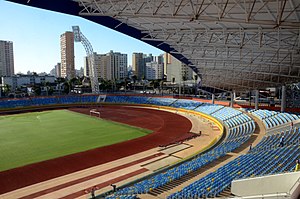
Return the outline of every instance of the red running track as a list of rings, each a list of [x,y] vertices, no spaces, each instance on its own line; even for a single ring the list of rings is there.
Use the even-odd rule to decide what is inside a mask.
[[[4,193],[27,186],[57,177],[98,165],[112,161],[141,152],[162,145],[166,145],[179,139],[191,136],[190,130],[192,126],[191,122],[187,118],[173,113],[150,109],[119,106],[105,106],[101,108],[101,118],[115,121],[147,129],[153,130],[154,132],[146,136],[104,147],[94,149],[70,155],[25,166],[5,171],[0,172],[0,194]],[[72,108],[71,110],[89,115],[89,108]]]

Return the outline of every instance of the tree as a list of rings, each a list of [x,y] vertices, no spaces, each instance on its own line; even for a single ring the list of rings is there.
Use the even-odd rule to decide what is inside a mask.
[[[75,78],[71,78],[68,82],[69,86],[69,94],[73,88],[74,90],[74,86],[77,85],[81,84],[81,83],[77,77],[73,77]]]
[[[151,80],[150,85],[150,87],[151,85],[154,92],[155,86],[155,80]]]
[[[137,77],[136,75],[133,75],[132,78],[134,85],[134,92],[135,90],[135,89]]]
[[[8,94],[11,90],[11,86],[7,84],[6,83],[3,87],[3,91],[5,96],[9,95]]]
[[[69,82],[64,82],[63,87],[63,93],[68,94],[70,91],[70,87]]]
[[[143,75],[142,78],[143,90],[143,94],[145,91],[145,75]]]
[[[59,92],[59,96],[61,93],[61,83],[62,83],[66,82],[65,78],[59,77],[57,77],[56,80],[57,86],[58,84]]]
[[[49,94],[48,90],[49,92],[49,88],[51,88],[50,85],[51,84],[47,81],[48,82],[44,82],[44,86],[46,89],[46,93],[47,97]]]
[[[48,95],[52,95],[54,92],[54,90],[51,86],[48,91]]]
[[[36,96],[40,96],[41,94],[41,87],[38,85],[34,85],[33,89],[34,93]]]

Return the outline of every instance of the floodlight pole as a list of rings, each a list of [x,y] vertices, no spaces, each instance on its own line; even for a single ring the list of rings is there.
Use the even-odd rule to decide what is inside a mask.
[[[88,40],[82,33],[80,30],[79,26],[72,26],[73,31],[74,35],[74,42],[81,42],[85,49],[88,59],[89,65],[89,69],[90,73],[89,75],[91,79],[91,82],[92,92],[97,94],[99,91],[98,75],[96,66],[94,63],[94,54],[93,49],[91,44]]]

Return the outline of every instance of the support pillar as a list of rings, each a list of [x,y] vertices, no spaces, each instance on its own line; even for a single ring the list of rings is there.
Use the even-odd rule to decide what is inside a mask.
[[[210,103],[214,104],[215,102],[215,94],[212,94],[212,102]]]
[[[255,110],[258,110],[259,96],[259,90],[255,90]]]
[[[249,94],[249,106],[251,106],[251,100],[252,94],[250,89]]]
[[[230,107],[233,107],[234,101],[234,97],[233,92],[230,92],[231,102],[230,103]]]
[[[282,86],[281,102],[281,112],[285,112],[286,106],[286,86]]]

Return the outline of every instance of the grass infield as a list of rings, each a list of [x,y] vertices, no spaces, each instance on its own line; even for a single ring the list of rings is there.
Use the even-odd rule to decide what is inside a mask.
[[[4,116],[0,116],[0,171],[2,171],[30,164],[63,156],[96,148],[113,144],[143,136],[152,132],[151,131],[101,119],[65,110],[57,110],[53,111],[49,111],[28,113]]]

